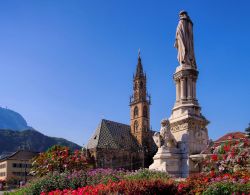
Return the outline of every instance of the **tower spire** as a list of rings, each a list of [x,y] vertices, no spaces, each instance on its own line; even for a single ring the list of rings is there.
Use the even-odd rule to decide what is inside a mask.
[[[148,95],[147,97],[146,76],[143,71],[143,67],[141,62],[140,49],[138,51],[138,60],[136,68],[136,73],[134,78],[133,79],[133,95],[130,101],[131,117],[131,131],[132,135],[136,138],[139,144],[142,145],[146,143],[148,139],[147,131],[148,132],[150,128],[150,117],[149,113],[150,107],[150,101]]]
[[[141,61],[141,57],[140,54],[141,56],[140,52],[140,48],[139,47],[138,54],[138,59],[136,71],[136,77],[140,77],[143,76],[143,69]]]

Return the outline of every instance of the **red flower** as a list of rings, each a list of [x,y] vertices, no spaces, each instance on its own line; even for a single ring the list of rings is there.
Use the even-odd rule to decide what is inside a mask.
[[[230,146],[228,145],[224,145],[224,148],[223,148],[225,152],[231,151],[230,150]]]
[[[213,161],[217,161],[218,160],[218,156],[216,154],[212,154],[214,155],[211,155],[211,157]]]
[[[210,175],[212,177],[216,176],[215,175],[215,171],[213,170],[211,170]]]

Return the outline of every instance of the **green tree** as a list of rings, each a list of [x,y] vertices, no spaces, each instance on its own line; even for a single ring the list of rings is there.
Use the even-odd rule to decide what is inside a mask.
[[[249,138],[250,136],[250,123],[247,125],[249,125],[245,130]]]

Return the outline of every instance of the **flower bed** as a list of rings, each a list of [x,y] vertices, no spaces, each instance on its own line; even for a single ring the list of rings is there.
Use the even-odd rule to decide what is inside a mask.
[[[96,170],[84,171],[77,171],[72,173],[68,172],[64,173],[56,173],[50,174],[41,178],[37,178],[37,179],[29,183],[23,188],[17,192],[12,194],[39,194],[42,192],[48,193],[48,192],[56,190],[62,191],[66,189],[76,190],[82,187],[87,186],[94,186],[98,184],[107,184],[111,182],[119,182],[125,180],[143,180],[156,179],[167,180],[169,177],[167,173],[160,172],[156,171],[150,171],[147,169],[142,169],[135,171],[116,170],[108,169],[94,169]]]
[[[215,175],[211,175],[201,174],[188,178],[184,181],[177,182],[172,179],[147,179],[139,180],[135,179],[129,180],[122,180],[117,182],[111,181],[105,184],[100,184],[93,186],[87,186],[73,190],[69,189],[59,190],[52,191],[48,193],[43,192],[41,195],[82,195],[89,194],[87,195],[108,194],[148,194],[174,194],[178,195],[191,194],[202,194],[206,195],[211,194],[235,194],[250,194],[250,178],[249,173],[240,172],[233,174]]]
[[[250,165],[249,139],[242,139],[229,141],[212,148],[212,153],[204,162],[204,166],[203,173],[188,178],[183,181],[176,181],[170,178],[167,173],[160,172],[143,169],[136,171],[132,171],[105,169],[100,169],[90,170],[84,169],[79,171],[80,166],[86,167],[86,164],[82,164],[79,160],[82,154],[78,152],[72,153],[72,158],[60,157],[57,162],[61,165],[73,165],[71,166],[61,166],[67,169],[58,169],[54,168],[52,173],[47,174],[49,170],[46,167],[47,158],[43,158],[37,170],[46,175],[31,182],[27,186],[12,194],[20,195],[25,194],[60,195],[83,195],[87,194],[91,195],[96,194],[167,194],[202,194],[206,195],[211,194],[245,194],[250,195],[250,180],[249,163]],[[54,148],[52,154],[58,152],[58,148]],[[57,167],[52,158],[50,164]],[[67,154],[67,150],[63,150],[63,154]],[[83,157],[83,163],[86,163],[85,159]],[[41,167],[47,169],[40,169]],[[70,161],[76,161],[73,163]]]
[[[109,194],[134,194],[138,195],[145,194],[177,194],[177,190],[176,186],[172,180],[170,180],[167,182],[160,180],[135,180],[137,181],[129,180],[121,180],[123,181],[115,182],[110,182],[106,184],[99,184],[95,186],[88,186],[74,190],[62,190],[64,191],[56,190],[48,193],[48,195],[69,195],[69,194],[76,195],[88,195]],[[41,193],[41,195],[47,195],[46,193]]]

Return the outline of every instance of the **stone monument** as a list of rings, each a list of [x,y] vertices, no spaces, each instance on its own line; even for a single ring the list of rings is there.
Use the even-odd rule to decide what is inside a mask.
[[[168,145],[160,146],[157,153],[154,157],[154,162],[150,167],[150,169],[157,169],[157,161],[158,163],[160,158],[165,163],[167,168],[165,170],[175,177],[186,177],[193,173],[199,172],[198,166],[195,166],[196,162],[192,160],[191,155],[200,154],[207,146],[209,141],[207,127],[208,121],[201,113],[201,108],[196,97],[196,83],[198,76],[198,72],[194,52],[193,29],[193,24],[186,11],[182,11],[178,14],[180,19],[177,27],[176,34],[175,46],[178,52],[177,58],[179,62],[173,77],[176,87],[176,99],[175,104],[172,110],[172,113],[169,119],[169,129],[174,139],[177,144],[174,150],[170,147]],[[178,158],[178,169],[176,172],[176,168],[172,169],[172,160],[177,161]],[[165,158],[166,151],[168,152],[168,156],[173,156],[173,158]],[[158,140],[154,136],[154,140]]]
[[[155,162],[151,165],[150,165],[149,169],[167,172],[172,175],[179,177],[182,177],[179,173],[180,161],[180,150],[181,149],[177,148],[177,143],[175,138],[171,132],[170,129],[170,125],[169,120],[163,119],[161,122],[161,127],[160,132],[156,132],[153,137],[154,140],[158,148],[157,154],[153,157],[154,161]]]

